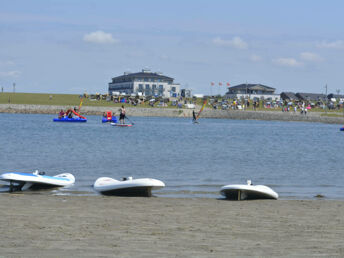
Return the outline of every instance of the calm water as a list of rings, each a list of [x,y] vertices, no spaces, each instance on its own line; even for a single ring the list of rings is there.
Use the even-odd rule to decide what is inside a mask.
[[[101,123],[101,116],[88,116],[88,123],[52,123],[53,115],[0,114],[0,173],[12,171],[28,172],[38,169],[52,175],[64,172],[71,172],[76,178],[75,185],[67,189],[52,191],[57,194],[88,195],[96,195],[92,188],[92,184],[98,177],[107,176],[119,179],[125,176],[157,178],[165,182],[166,187],[154,193],[160,197],[199,197],[218,198],[220,187],[227,184],[244,183],[250,178],[254,184],[266,184],[279,193],[281,199],[311,199],[319,193],[330,199],[344,199],[344,166],[343,151],[344,133],[339,131],[339,125],[293,122],[257,121],[210,119],[200,119],[200,124],[192,124],[190,119],[178,118],[164,118],[130,117],[136,124],[130,128],[119,128]]]

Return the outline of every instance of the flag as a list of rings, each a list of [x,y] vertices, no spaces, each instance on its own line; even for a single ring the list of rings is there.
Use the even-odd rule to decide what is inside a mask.
[[[227,81],[227,87],[231,86],[230,85],[229,81],[228,83]]]
[[[219,86],[222,86],[222,84],[223,83],[219,82]]]
[[[214,86],[214,82],[211,82],[211,86]]]

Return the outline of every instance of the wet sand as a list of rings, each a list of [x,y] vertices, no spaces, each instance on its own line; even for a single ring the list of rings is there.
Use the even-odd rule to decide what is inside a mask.
[[[231,201],[211,199],[143,198],[92,196],[58,196],[20,193],[0,194],[0,226],[1,230],[0,257],[239,257],[246,256],[273,257],[280,256],[312,257],[316,256],[337,257],[344,257],[344,201],[322,200],[285,200]]]

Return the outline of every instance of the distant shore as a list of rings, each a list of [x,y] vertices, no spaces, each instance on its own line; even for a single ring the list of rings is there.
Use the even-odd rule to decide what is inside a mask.
[[[0,222],[3,232],[0,245],[0,257],[246,257],[250,256],[259,257],[344,257],[343,243],[344,235],[344,202],[328,200],[288,200],[229,201],[212,199],[152,198],[141,198],[93,196],[56,196],[41,194],[14,193],[0,195]]]
[[[267,111],[237,110],[223,110],[205,109],[202,113],[202,118],[215,118],[230,119],[247,120],[290,121],[315,122],[333,124],[344,124],[344,117],[337,117],[321,116],[322,113],[314,112],[310,112],[306,115],[303,115],[298,112]],[[185,117],[192,118],[192,109],[157,108],[126,107],[128,115],[133,116],[156,117]],[[66,110],[66,106],[42,105],[14,104],[0,104],[0,113],[15,113],[38,114],[57,114],[62,109]],[[105,107],[83,106],[81,113],[84,115],[102,115],[105,111],[110,110],[118,114],[118,107]]]

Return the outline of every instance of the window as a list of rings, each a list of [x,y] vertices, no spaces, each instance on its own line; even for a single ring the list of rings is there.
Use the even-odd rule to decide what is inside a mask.
[[[164,91],[163,85],[159,85],[158,94],[160,96],[162,96]]]
[[[150,85],[148,84],[146,84],[145,87],[145,94],[146,96],[151,95]]]
[[[176,92],[176,87],[172,87],[171,91],[174,92]]]

